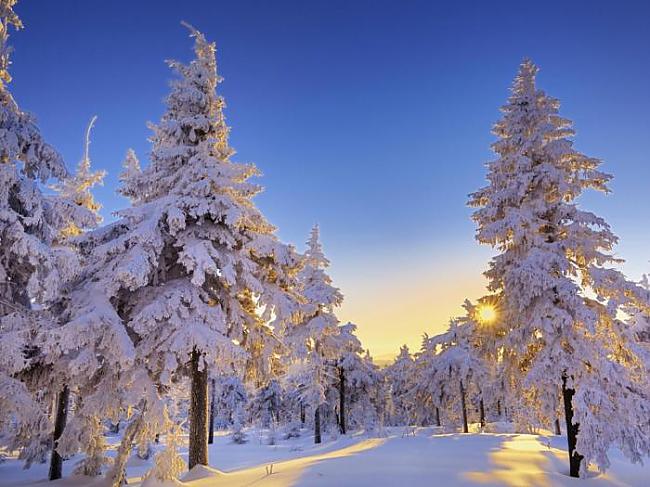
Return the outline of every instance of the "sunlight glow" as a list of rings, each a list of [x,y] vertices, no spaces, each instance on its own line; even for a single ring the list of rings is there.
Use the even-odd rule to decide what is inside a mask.
[[[489,324],[495,321],[497,317],[496,309],[493,305],[489,304],[482,304],[477,307],[477,316],[479,321],[483,324]]]

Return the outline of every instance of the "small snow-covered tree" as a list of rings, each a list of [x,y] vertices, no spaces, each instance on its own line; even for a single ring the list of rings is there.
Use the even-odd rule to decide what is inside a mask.
[[[358,354],[363,350],[360,342],[355,334],[356,326],[350,322],[345,325],[339,326],[336,340],[338,343],[337,347],[339,351],[336,361],[336,367],[338,383],[338,395],[339,399],[338,410],[338,419],[339,429],[342,434],[347,434],[346,421],[346,397],[347,393],[346,386],[346,379],[349,380],[349,372],[354,369],[358,359]]]
[[[588,188],[606,192],[611,177],[598,169],[601,161],[578,152],[573,146],[571,122],[559,115],[559,102],[536,87],[537,67],[527,59],[521,65],[507,103],[502,109],[503,117],[493,128],[498,139],[492,146],[498,157],[488,164],[488,185],[470,196],[470,205],[477,208],[472,217],[478,226],[477,237],[479,242],[495,247],[500,253],[491,260],[487,275],[490,290],[496,294],[501,304],[504,357],[510,365],[508,371],[524,389],[547,392],[542,397],[552,398],[558,389],[562,390],[566,420],[571,475],[585,474],[587,463],[594,462],[603,470],[609,466],[608,449],[616,444],[634,463],[650,452],[648,430],[649,404],[643,392],[648,390],[647,376],[640,360],[633,350],[631,333],[616,314],[631,299],[643,299],[639,287],[627,281],[612,265],[618,262],[611,253],[617,240],[605,220],[578,207],[577,198]],[[549,400],[539,405],[546,417],[555,417],[557,401]]]
[[[232,428],[232,439],[234,443],[241,444],[246,442],[246,435],[243,429],[246,418],[245,413],[246,407],[248,403],[248,394],[244,382],[236,375],[233,374],[220,377],[218,384],[219,390],[218,409],[228,416],[228,422]]]
[[[472,334],[476,323],[467,317],[451,320],[448,332],[429,338],[425,343],[419,358],[422,364],[419,379],[421,386],[428,390],[431,402],[438,411],[437,420],[439,425],[439,410],[445,408],[459,411],[462,422],[463,433],[468,433],[468,401],[471,393],[478,392],[478,401],[482,401],[480,394],[480,385],[485,382],[489,374],[487,365],[477,353],[477,349],[472,342]]]
[[[333,367],[339,353],[337,337],[339,335],[338,322],[334,309],[342,304],[343,297],[339,289],[332,285],[332,280],[326,272],[329,262],[323,252],[319,237],[319,229],[317,225],[312,228],[305,255],[305,264],[298,276],[298,289],[305,301],[301,308],[300,315],[301,319],[284,330],[284,341],[291,348],[299,363],[294,364],[289,372],[293,377],[289,380],[299,385],[302,403],[314,412],[314,443],[321,443],[321,409],[326,400],[328,385],[334,382]]]
[[[179,425],[173,425],[165,438],[167,442],[166,449],[160,452],[156,455],[154,460],[155,466],[145,476],[144,482],[142,483],[143,487],[150,485],[159,485],[166,482],[174,484],[179,475],[185,470],[186,466],[185,462],[177,451],[182,445],[182,431]]]
[[[133,149],[128,149],[124,160],[122,164],[124,170],[120,173],[119,178],[121,185],[118,191],[119,193],[130,200],[132,204],[137,204],[140,199],[144,197],[142,193],[143,189],[143,181],[141,181],[142,171],[138,157]]]
[[[415,370],[415,366],[413,358],[407,346],[403,345],[400,349],[400,352],[393,362],[385,370],[385,375],[392,399],[392,414],[389,421],[391,425],[408,425],[412,418],[412,404],[409,395],[414,386]]]
[[[280,383],[277,379],[272,379],[264,386],[259,388],[251,401],[249,408],[251,414],[252,420],[258,423],[261,427],[266,428],[272,427],[280,420],[279,416],[281,409],[284,392]]]
[[[341,368],[345,371],[346,383],[346,389],[349,405],[349,419],[351,428],[362,428],[368,433],[377,431],[381,432],[384,425],[385,391],[383,375],[373,361],[368,350],[364,355],[356,354],[349,354],[341,364]]]

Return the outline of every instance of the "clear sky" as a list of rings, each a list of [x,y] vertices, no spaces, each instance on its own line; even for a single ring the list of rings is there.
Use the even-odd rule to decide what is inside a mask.
[[[339,318],[356,322],[365,345],[379,358],[396,353],[402,342],[418,349],[422,332],[440,332],[467,297],[480,297],[484,283],[481,275],[492,252],[476,245],[466,195],[484,185],[484,164],[490,157],[491,129],[522,57],[530,57],[540,66],[539,85],[562,101],[562,114],[576,122],[578,149],[605,161],[603,168],[615,175],[611,196],[585,196],[581,204],[606,217],[622,240],[616,252],[627,260],[626,271],[635,279],[650,270],[648,240],[650,229],[650,1],[505,2],[365,1],[68,0],[56,1],[21,1],[16,8],[27,28],[11,37],[15,49],[12,90],[23,108],[35,113],[48,140],[60,150],[72,168],[81,156],[84,127],[93,114],[99,115],[90,152],[95,167],[109,170],[105,187],[97,190],[105,218],[128,203],[114,193],[123,155],[132,146],[145,163],[149,149],[147,123],[160,117],[170,75],[164,59],[190,60],[192,43],[179,21],[189,21],[217,43],[222,92],[228,104],[227,115],[239,161],[255,162],[265,175],[260,181],[266,189],[256,202],[279,229],[279,236],[303,249],[310,227],[318,221],[334,279],[347,298]]]

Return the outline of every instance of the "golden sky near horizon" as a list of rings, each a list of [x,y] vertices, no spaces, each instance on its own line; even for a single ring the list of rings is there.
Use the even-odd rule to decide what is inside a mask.
[[[419,350],[423,333],[431,335],[442,332],[446,329],[450,319],[463,313],[462,305],[465,299],[475,300],[486,293],[486,282],[482,275],[487,266],[490,255],[489,250],[477,248],[470,242],[467,248],[460,248],[441,255],[428,255],[423,251],[406,252],[401,259],[391,259],[392,265],[370,271],[363,261],[348,264],[345,273],[338,278],[337,267],[333,261],[331,273],[335,285],[340,287],[345,296],[344,304],[337,314],[341,322],[352,321],[358,325],[358,334],[364,347],[370,349],[372,356],[379,361],[391,360],[399,351],[400,346],[407,344],[412,352]]]

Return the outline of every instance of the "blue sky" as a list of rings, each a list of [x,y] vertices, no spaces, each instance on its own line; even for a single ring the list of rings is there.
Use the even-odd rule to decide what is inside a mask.
[[[319,222],[335,280],[347,297],[340,319],[358,322],[362,340],[378,357],[397,352],[401,342],[417,348],[422,331],[439,332],[467,297],[478,298],[490,250],[476,245],[465,197],[484,183],[484,163],[490,159],[491,126],[497,118],[520,60],[529,56],[540,66],[539,85],[562,101],[562,114],[576,122],[578,149],[605,161],[604,170],[615,174],[611,196],[586,195],[582,205],[606,217],[622,240],[616,252],[628,260],[625,269],[633,279],[650,270],[648,243],[650,223],[650,84],[650,2],[562,2],[302,1],[266,1],[66,0],[61,2],[21,1],[16,9],[27,28],[11,36],[15,48],[12,90],[21,106],[37,115],[42,131],[72,167],[81,156],[84,127],[92,115],[99,115],[90,149],[94,166],[109,171],[105,186],[96,192],[108,220],[111,212],[128,204],[114,193],[124,151],[132,146],[144,163],[149,150],[147,122],[159,119],[171,74],[164,59],[190,60],[192,43],[179,21],[189,21],[217,43],[221,84],[238,159],[256,163],[265,175],[260,181],[267,189],[256,201],[285,240],[302,247],[312,223]]]

